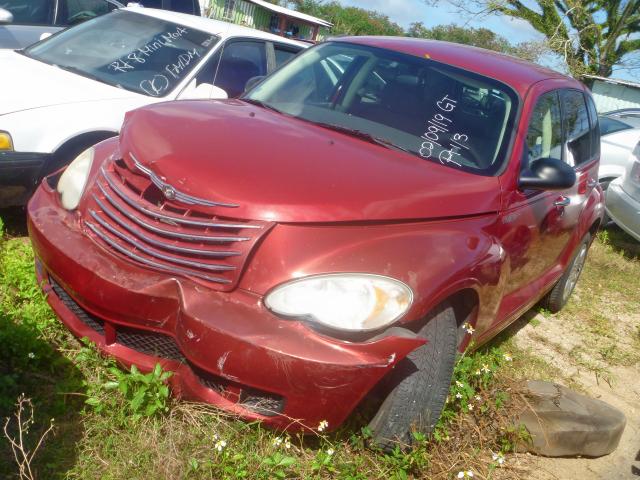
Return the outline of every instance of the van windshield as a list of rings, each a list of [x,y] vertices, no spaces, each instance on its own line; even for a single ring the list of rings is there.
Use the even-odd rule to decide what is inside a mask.
[[[509,87],[492,79],[435,61],[388,50],[336,41],[322,44],[307,50],[250,91],[245,100],[263,105],[289,115],[392,148],[403,150],[429,161],[484,175],[494,175],[504,163],[513,128],[519,98]]]
[[[206,54],[219,40],[218,36],[182,25],[126,10],[118,10],[70,28],[24,50],[24,55],[58,67],[111,85],[154,97],[162,97],[171,92],[203,58]]]

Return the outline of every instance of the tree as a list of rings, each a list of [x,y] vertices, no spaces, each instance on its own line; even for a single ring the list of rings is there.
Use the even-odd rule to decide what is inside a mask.
[[[624,62],[637,60],[640,43],[640,0],[527,0],[526,5],[520,0],[446,0],[466,12],[475,15],[496,13],[526,21],[536,30],[546,37],[549,49],[563,57],[571,74],[581,80],[587,75],[611,76],[614,66],[629,65]],[[479,8],[470,9],[469,4]],[[640,68],[639,61],[636,68]]]
[[[426,38],[469,45],[487,49],[519,57],[532,62],[537,61],[542,50],[535,42],[524,42],[517,45],[511,45],[505,37],[499,35],[488,29],[484,28],[463,27],[452,24],[448,25],[439,25],[430,29],[425,27],[421,22],[412,23],[405,34],[412,37]]]
[[[294,0],[288,3],[294,4],[296,10],[318,17],[333,23],[332,34],[337,35],[404,35],[404,31],[402,27],[396,23],[391,21],[388,16],[378,12],[355,7],[344,7],[336,0],[325,3],[317,0]]]

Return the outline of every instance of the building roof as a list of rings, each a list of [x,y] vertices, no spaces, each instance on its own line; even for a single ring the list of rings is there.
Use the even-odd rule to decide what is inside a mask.
[[[137,7],[127,7],[122,9],[172,22],[178,23],[182,25],[218,35],[223,39],[240,36],[270,40],[277,43],[285,43],[298,46],[309,47],[308,43],[294,40],[272,34],[248,27],[227,22],[178,12],[135,6]]]
[[[293,10],[261,0],[247,0],[249,2],[260,6],[275,13],[285,15],[289,17],[298,19],[302,21],[316,25],[327,27],[332,27],[334,24],[319,18]]]
[[[593,75],[584,75],[584,77],[590,78],[596,80],[602,81],[603,82],[617,84],[640,89],[640,83],[624,80],[604,77]]]
[[[536,82],[549,79],[558,80],[579,89],[587,88],[574,78],[512,56],[476,47],[448,42],[408,37],[385,37],[360,36],[356,37],[336,37],[329,40],[348,42],[393,50],[423,58],[427,58],[477,73],[495,79],[512,86],[523,98],[531,86]]]

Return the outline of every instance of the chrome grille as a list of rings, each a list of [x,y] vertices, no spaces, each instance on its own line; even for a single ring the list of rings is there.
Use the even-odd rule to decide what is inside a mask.
[[[130,170],[123,161],[109,162],[103,165],[93,186],[85,209],[84,222],[88,232],[95,240],[115,253],[150,268],[200,281],[221,290],[229,290],[235,287],[248,256],[256,242],[271,228],[272,223],[257,221],[245,221],[221,217],[216,214],[215,209],[237,205],[203,200],[174,190],[171,196],[173,200],[168,200],[160,190],[168,185],[134,159],[134,166]]]

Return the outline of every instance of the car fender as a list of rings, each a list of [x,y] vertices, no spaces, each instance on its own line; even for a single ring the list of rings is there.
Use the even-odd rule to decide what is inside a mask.
[[[84,102],[52,106],[16,112],[0,117],[0,129],[10,133],[14,143],[14,149],[19,152],[53,153],[61,146],[71,139],[85,133],[99,131],[109,131],[117,133],[121,126],[126,112],[139,107],[162,100],[141,96],[139,100],[125,99],[119,99]]]
[[[466,219],[363,226],[355,224],[352,229],[345,225],[330,226],[281,224],[274,227],[257,250],[239,283],[239,287],[262,296],[276,286],[294,279],[317,274],[344,272],[365,272],[388,276],[405,282],[414,291],[414,302],[399,324],[406,325],[420,320],[438,304],[464,290],[473,290],[479,299],[478,328],[484,328],[489,325],[499,305],[506,280],[504,264],[507,260],[504,248],[492,233],[497,216],[490,214]]]

